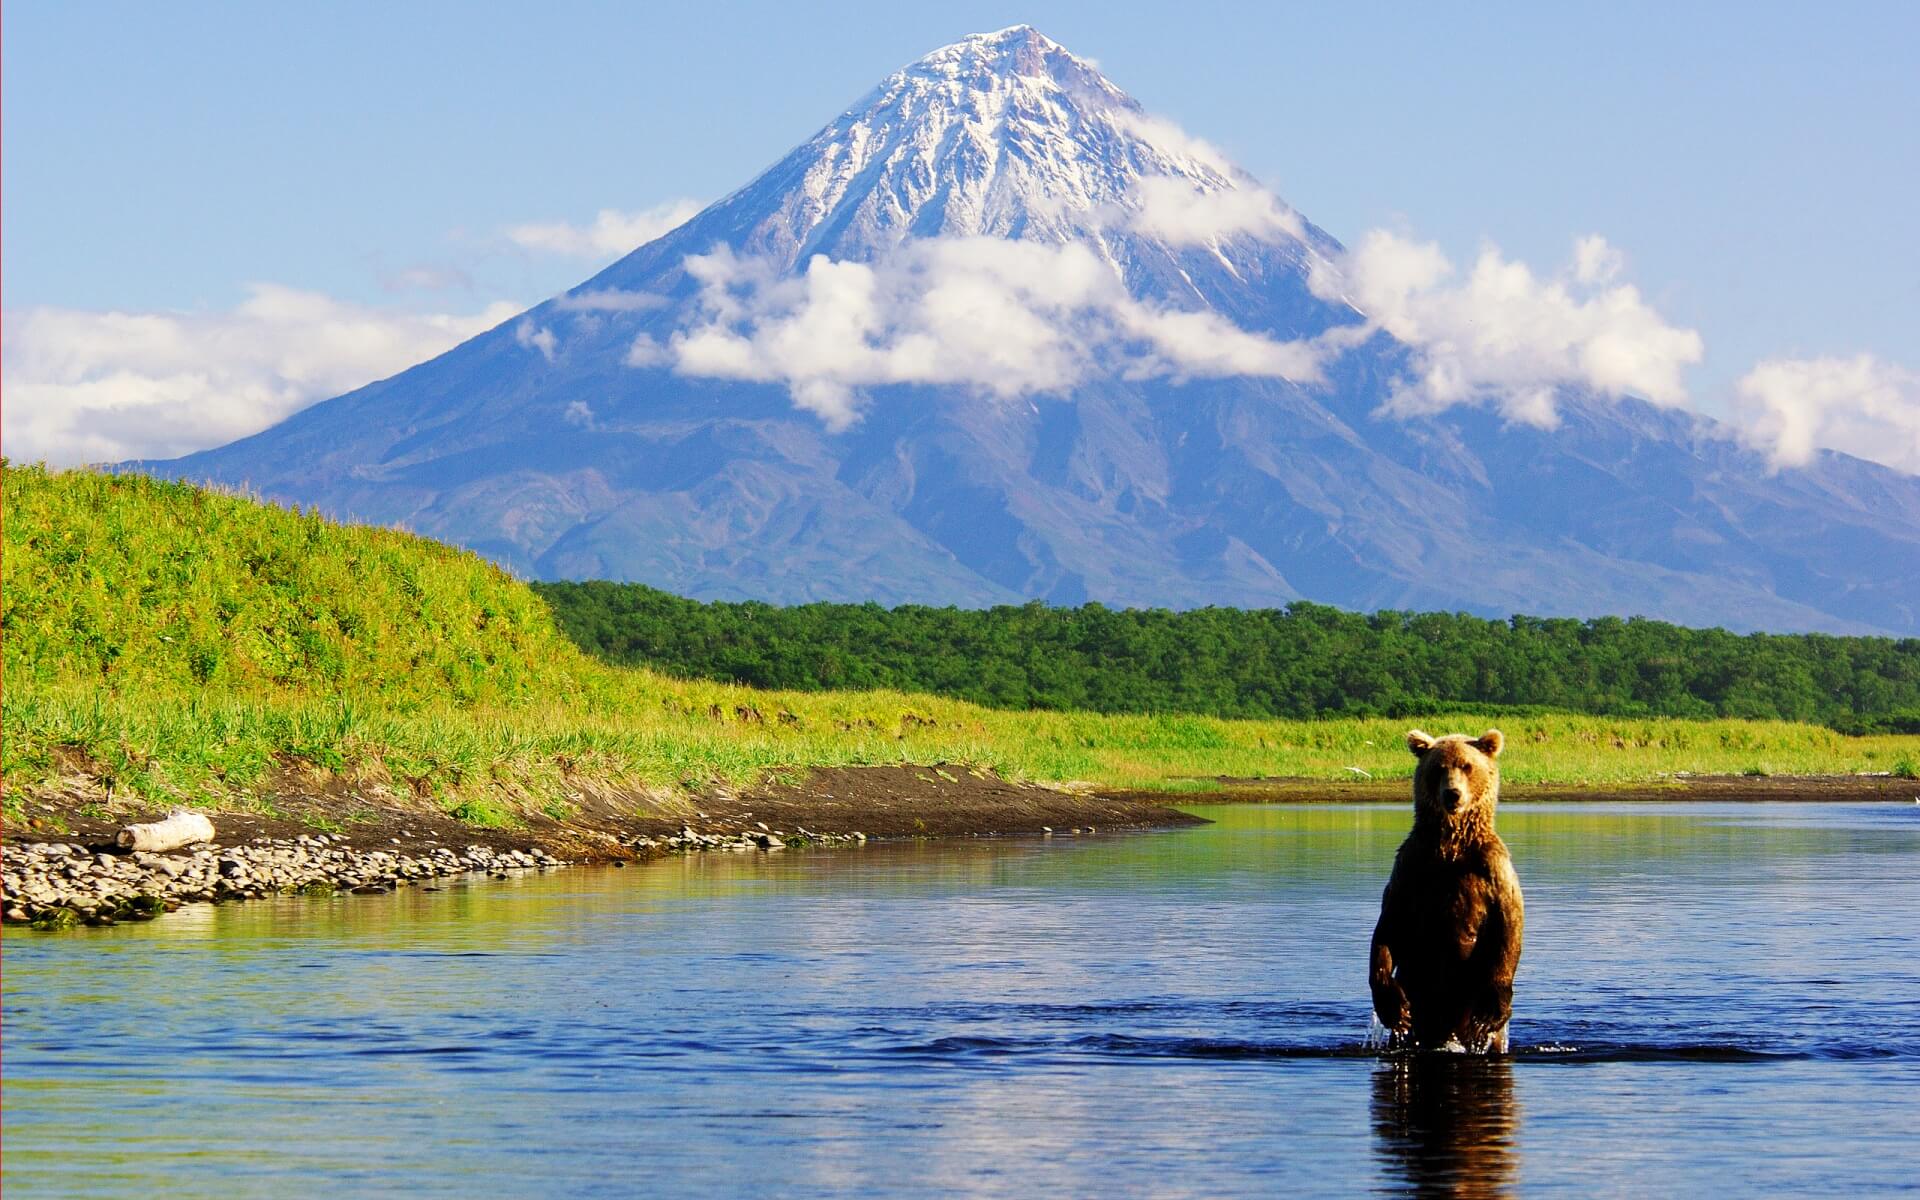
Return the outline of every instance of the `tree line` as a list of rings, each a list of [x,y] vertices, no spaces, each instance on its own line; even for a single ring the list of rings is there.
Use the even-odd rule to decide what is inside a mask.
[[[981,610],[908,606],[697,602],[638,584],[536,583],[566,634],[591,653],[613,663],[650,666],[670,674],[797,690],[885,688],[943,694],[999,708],[1198,713],[1232,717],[1398,716],[1445,707],[1552,710],[1628,716],[1777,718],[1822,723],[1846,732],[1920,732],[1920,639],[1731,633],[1636,618],[1482,618],[1460,613],[1352,612],[1301,601],[1279,609],[1115,610],[1096,603],[1066,609],[1034,603]]]

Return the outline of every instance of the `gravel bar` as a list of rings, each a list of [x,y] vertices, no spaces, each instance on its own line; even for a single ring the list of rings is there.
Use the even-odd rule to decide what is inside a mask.
[[[188,903],[206,903],[293,894],[384,893],[409,884],[480,872],[503,880],[515,872],[561,867],[569,862],[542,849],[497,849],[479,845],[401,851],[355,848],[336,835],[314,834],[285,839],[264,839],[237,846],[199,846],[169,853],[121,852],[111,847],[52,842],[8,843],[0,860],[0,916],[8,923],[53,929],[151,919]],[[866,834],[822,834],[800,829],[790,833],[761,826],[736,833],[703,833],[686,825],[676,836],[635,838],[630,847],[640,857],[710,851],[770,852],[805,846],[864,845]]]

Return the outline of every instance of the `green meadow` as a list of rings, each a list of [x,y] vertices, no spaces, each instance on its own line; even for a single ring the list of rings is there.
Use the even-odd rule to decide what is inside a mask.
[[[1203,716],[1004,711],[939,697],[887,691],[785,692],[682,679],[592,660],[565,637],[534,590],[472,554],[398,531],[336,523],[318,515],[141,476],[5,466],[0,631],[4,657],[0,763],[9,814],[29,795],[77,791],[152,802],[265,807],[288,775],[403,793],[480,823],[512,822],[517,813],[560,808],[584,790],[673,796],[816,766],[956,763],[1030,781],[1185,790],[1210,777],[1399,778],[1411,772],[1401,735],[1414,723],[1437,733],[1500,724],[1510,739],[1503,770],[1510,781],[1613,785],[1664,780],[1677,772],[1740,774],[1916,773],[1918,738],[1898,735],[1850,737],[1821,726],[1784,722],[1436,712],[1392,719],[1229,720]]]

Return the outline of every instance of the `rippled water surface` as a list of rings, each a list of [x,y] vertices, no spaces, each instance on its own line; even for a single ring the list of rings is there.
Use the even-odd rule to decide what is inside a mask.
[[[1861,1194],[1915,1186],[1920,1162],[1920,806],[1643,806],[1508,806],[1500,815],[1529,906],[1509,1060],[1387,1062],[1367,1053],[1366,950],[1381,886],[1409,817],[1402,808],[1257,806],[1197,809],[1217,824],[1162,834],[876,846],[847,851],[707,856],[396,894],[192,907],[147,925],[6,937],[4,949],[4,1186],[20,1195],[1145,1194]]]

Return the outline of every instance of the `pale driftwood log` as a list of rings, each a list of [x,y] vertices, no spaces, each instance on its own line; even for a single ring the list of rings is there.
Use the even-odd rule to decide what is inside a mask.
[[[125,850],[158,852],[214,840],[214,827],[208,818],[200,813],[185,811],[176,811],[161,821],[127,826],[116,835],[116,843]]]

